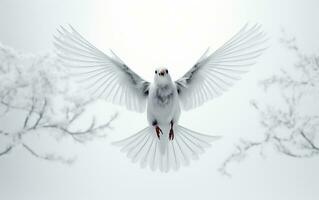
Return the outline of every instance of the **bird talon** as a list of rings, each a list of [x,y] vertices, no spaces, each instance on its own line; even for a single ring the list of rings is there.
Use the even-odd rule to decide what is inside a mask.
[[[170,129],[169,136],[169,140],[173,140],[174,138],[174,133],[173,129]]]
[[[163,133],[161,129],[160,130],[159,126],[156,126],[155,128],[158,139],[160,139],[160,132],[163,136]]]

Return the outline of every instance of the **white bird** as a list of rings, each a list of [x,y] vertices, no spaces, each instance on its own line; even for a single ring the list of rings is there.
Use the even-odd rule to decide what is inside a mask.
[[[54,42],[59,57],[65,66],[85,70],[79,74],[85,77],[83,81],[88,84],[88,88],[94,95],[116,104],[124,105],[127,109],[140,112],[144,112],[146,106],[149,125],[145,128],[132,136],[117,142],[132,160],[134,162],[139,161],[142,167],[149,165],[153,170],[158,169],[166,172],[172,169],[176,170],[182,165],[187,165],[191,159],[197,158],[199,154],[204,152],[204,148],[210,146],[210,142],[220,137],[201,134],[178,125],[181,109],[188,110],[198,107],[205,102],[218,96],[232,85],[234,81],[239,79],[240,75],[247,71],[247,67],[254,64],[257,57],[264,51],[263,44],[265,40],[265,34],[261,32],[259,25],[249,26],[245,25],[242,29],[221,47],[212,53],[205,52],[192,68],[183,76],[174,82],[171,78],[167,68],[159,68],[155,70],[153,83],[144,80],[134,72],[116,55],[111,50],[111,56],[104,53],[90,43],[71,26],[67,29],[63,27],[59,30]]]

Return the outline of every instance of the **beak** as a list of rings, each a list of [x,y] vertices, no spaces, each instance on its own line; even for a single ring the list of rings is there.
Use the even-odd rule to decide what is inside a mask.
[[[161,76],[164,76],[165,74],[165,70],[163,70],[159,72],[160,77]]]

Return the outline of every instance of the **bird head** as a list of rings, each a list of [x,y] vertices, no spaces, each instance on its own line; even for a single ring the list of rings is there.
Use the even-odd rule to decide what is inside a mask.
[[[170,82],[171,82],[171,78],[167,69],[165,68],[158,68],[155,70],[154,81],[155,82],[159,84],[166,84]]]

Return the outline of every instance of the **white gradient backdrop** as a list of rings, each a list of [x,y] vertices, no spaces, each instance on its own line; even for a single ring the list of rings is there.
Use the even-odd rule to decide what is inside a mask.
[[[307,52],[319,52],[319,28],[317,23],[319,2],[315,0],[300,1],[296,0],[225,0],[221,1],[215,0],[134,0],[80,0],[59,1],[39,0],[0,0],[0,42],[26,53],[40,53],[53,51],[52,36],[59,25],[71,24],[100,49],[105,50],[111,48],[135,71],[148,80],[152,80],[155,67],[164,66],[168,68],[173,78],[177,78],[190,68],[208,46],[216,49],[234,34],[247,22],[262,24],[264,29],[270,37],[269,48],[247,75],[224,95],[195,110],[182,113],[180,123],[189,128],[202,132],[223,135],[223,140],[217,142],[196,162],[191,163],[190,167],[182,168],[177,172],[164,173],[154,172],[148,169],[140,169],[138,165],[132,164],[116,147],[110,146],[110,142],[131,135],[146,126],[146,115],[134,113],[113,105],[101,102],[91,106],[91,112],[98,116],[109,115],[118,110],[120,114],[114,125],[114,130],[110,131],[107,139],[93,142],[83,146],[70,144],[63,147],[62,151],[77,153],[78,161],[70,166],[38,160],[22,150],[17,149],[8,156],[0,158],[0,200],[10,200],[75,199],[79,200],[90,199],[146,199],[158,200],[169,199],[248,199],[290,199],[318,199],[319,159],[294,159],[277,154],[271,150],[267,150],[268,157],[264,160],[256,153],[250,155],[243,163],[231,165],[232,178],[223,177],[217,170],[225,158],[233,149],[234,142],[239,138],[257,138],[263,135],[258,123],[258,114],[248,105],[251,99],[259,99],[263,97],[263,92],[257,85],[258,81],[279,71],[279,68],[291,65],[294,60],[278,43],[282,27],[289,34],[296,36],[302,49]]]

